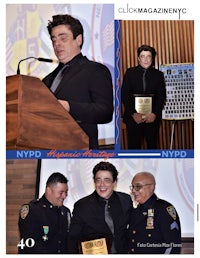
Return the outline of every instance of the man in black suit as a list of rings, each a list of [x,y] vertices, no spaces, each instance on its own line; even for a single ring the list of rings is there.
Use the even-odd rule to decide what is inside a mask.
[[[133,178],[132,183],[130,187],[133,195],[135,204],[131,218],[129,230],[129,254],[179,254],[181,250],[181,227],[179,217],[177,212],[174,206],[170,203],[165,200],[158,198],[154,192],[156,183],[154,177],[151,173],[147,172],[141,172],[136,174]]]
[[[71,222],[69,235],[70,239],[70,253],[81,253],[80,243],[85,241],[105,238],[107,242],[108,252],[109,253],[123,254],[128,253],[127,229],[129,224],[131,214],[133,207],[131,198],[129,194],[114,191],[117,181],[118,172],[112,163],[102,161],[93,168],[93,176],[95,187],[95,191],[91,194],[77,201],[74,206],[72,220]],[[111,218],[112,218],[113,228],[109,227],[109,224],[106,223],[105,206],[108,200],[108,207]]]
[[[162,116],[162,111],[166,97],[166,92],[165,85],[164,76],[162,72],[154,68],[154,64],[155,60],[156,52],[154,48],[147,45],[143,45],[137,50],[139,66],[128,68],[124,76],[121,92],[122,101],[124,105],[124,109],[123,120],[126,124],[127,132],[128,145],[128,149],[141,149],[142,142],[145,138],[147,146],[147,149],[158,149],[157,141],[159,130],[160,123]],[[141,108],[139,111],[135,105],[137,96],[143,97],[147,96],[152,99],[152,109],[146,113],[142,113]]]
[[[50,89],[67,112],[69,112],[76,121],[89,137],[89,149],[98,149],[98,131],[97,124],[102,124],[112,122],[113,108],[113,88],[111,75],[107,67],[102,64],[88,60],[88,58],[82,55],[81,50],[83,43],[83,28],[80,21],[71,16],[66,14],[67,15],[57,15],[53,16],[53,20],[49,22],[47,27],[51,38],[55,54],[59,60],[59,64],[57,68],[43,79],[43,81]]]

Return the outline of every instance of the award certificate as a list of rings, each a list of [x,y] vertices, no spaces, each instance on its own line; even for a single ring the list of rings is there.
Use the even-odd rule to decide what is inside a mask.
[[[135,102],[135,109],[137,112],[145,115],[146,114],[152,113],[152,106],[153,98],[153,94],[146,95],[140,94],[134,94]]]
[[[82,252],[84,254],[108,254],[108,251],[106,243],[106,239],[105,238],[101,238],[99,239],[91,240],[89,241],[81,242]]]

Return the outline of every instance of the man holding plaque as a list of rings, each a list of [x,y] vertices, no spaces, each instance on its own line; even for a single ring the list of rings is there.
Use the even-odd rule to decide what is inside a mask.
[[[128,254],[128,245],[127,230],[129,223],[131,214],[133,207],[130,195],[120,192],[114,191],[115,186],[116,188],[118,172],[114,165],[108,162],[101,161],[93,169],[93,175],[95,190],[93,193],[77,201],[74,206],[72,219],[69,232],[70,240],[70,252],[74,254],[78,253],[89,254]]]
[[[155,188],[155,178],[151,173],[147,172],[141,172],[136,174],[133,178],[132,183],[130,187],[134,200],[134,207],[129,229],[129,254],[179,254],[181,250],[181,227],[179,217],[175,208],[172,204],[164,200],[158,198],[154,192]]]
[[[20,240],[18,246],[19,254],[68,254],[68,241],[69,227],[71,218],[71,214],[69,209],[63,205],[64,200],[68,193],[68,179],[62,174],[58,172],[54,172],[47,180],[45,194],[39,199],[31,201],[29,204],[24,204],[21,208],[20,212],[19,221]]]
[[[147,45],[143,45],[137,49],[139,66],[128,68],[124,76],[123,81],[121,92],[122,101],[124,105],[124,109],[123,120],[125,122],[127,130],[128,149],[141,149],[145,139],[147,148],[148,149],[158,149],[157,140],[159,129],[160,123],[162,116],[162,111],[166,97],[166,92],[165,85],[164,76],[162,72],[154,68],[156,52],[154,48]]]

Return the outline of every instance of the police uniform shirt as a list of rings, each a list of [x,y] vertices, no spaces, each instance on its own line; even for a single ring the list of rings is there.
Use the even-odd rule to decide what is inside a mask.
[[[21,243],[24,243],[24,247],[20,246],[18,248],[20,254],[67,254],[68,250],[67,246],[69,226],[71,216],[70,211],[67,207],[63,206],[60,207],[54,206],[48,201],[44,195],[43,195],[41,199],[36,200],[22,206],[20,213],[19,220],[18,225],[19,223],[20,237]]]
[[[181,247],[181,228],[180,224],[179,217],[173,205],[164,200],[159,199],[154,193],[144,204],[139,204],[137,208],[133,210],[129,231],[130,235],[129,244],[129,253],[138,254],[157,254],[180,253]]]

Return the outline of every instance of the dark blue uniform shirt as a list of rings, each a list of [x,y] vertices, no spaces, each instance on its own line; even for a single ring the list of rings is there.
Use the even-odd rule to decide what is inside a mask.
[[[18,249],[20,254],[66,254],[68,251],[67,245],[68,243],[68,237],[69,225],[71,217],[70,210],[64,206],[58,207],[51,204],[43,195],[41,199],[36,200],[32,201],[28,204],[23,205],[20,212],[19,221],[20,238],[21,242],[25,244],[24,248],[19,246]]]
[[[171,253],[176,254],[180,253],[181,247],[181,228],[180,224],[179,217],[173,205],[164,200],[159,199],[154,193],[144,204],[140,204],[137,208],[133,210],[132,217],[129,230],[129,253],[138,254],[158,254]]]

